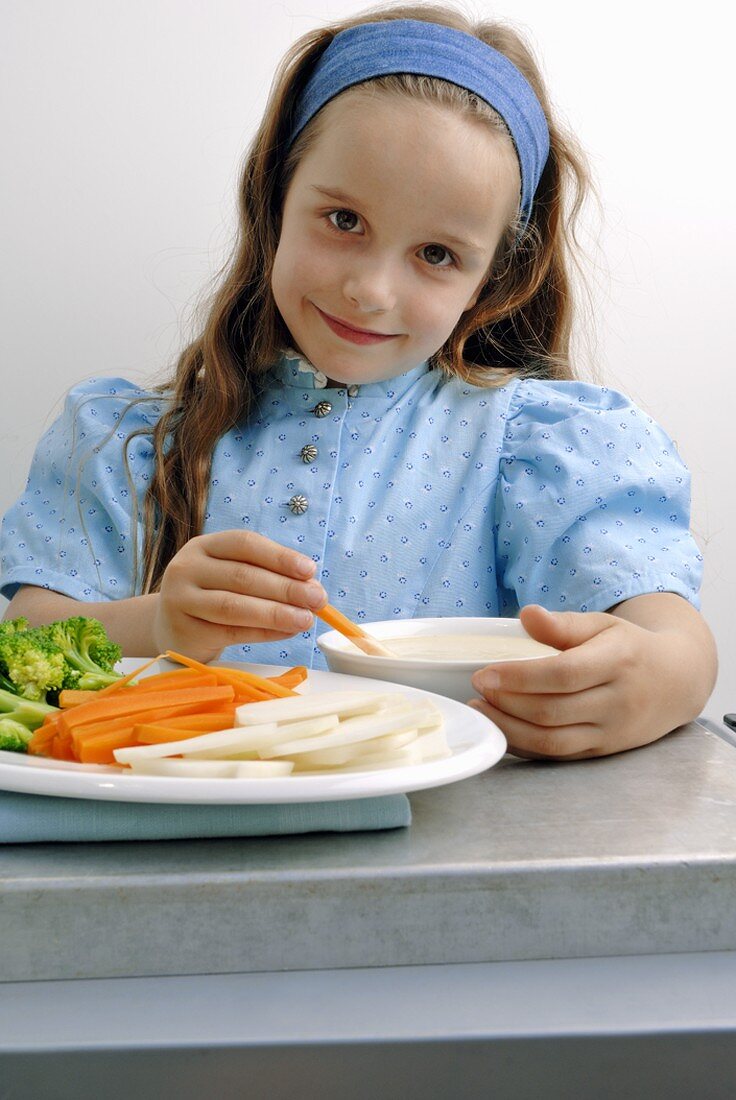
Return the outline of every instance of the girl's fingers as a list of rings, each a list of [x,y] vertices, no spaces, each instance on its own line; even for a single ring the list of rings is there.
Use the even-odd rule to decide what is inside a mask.
[[[262,599],[303,607],[319,608],[327,602],[327,593],[315,579],[304,580],[285,575],[273,569],[273,560],[265,568],[252,562],[239,561],[213,556],[207,553],[201,553],[194,557],[183,557],[177,562],[175,558],[169,566],[169,580],[178,574],[181,581],[204,590],[216,591],[219,599],[226,593],[247,596],[256,596]]]
[[[611,689],[605,686],[593,688],[582,692],[563,694],[524,694],[496,690],[484,692],[484,701],[503,714],[520,719],[535,726],[547,728],[577,725],[585,725],[604,720],[614,704]]]
[[[508,715],[482,700],[472,700],[469,705],[483,713],[501,729],[507,740],[509,752],[517,756],[534,759],[574,760],[603,755],[607,753],[600,728],[590,723],[574,724],[553,729],[533,724]]]
[[[279,632],[283,636],[290,636],[302,630],[310,629],[313,622],[312,612],[303,607],[295,607],[287,603],[242,594],[231,590],[209,589],[191,586],[181,596],[180,607],[190,617],[206,622],[223,626]]]
[[[209,567],[202,570],[201,578],[197,578],[202,588],[214,588],[245,596],[254,595],[261,599],[276,601],[301,607],[320,608],[327,602],[327,594],[316,580],[297,580],[258,566],[250,564],[216,560],[209,563]]]
[[[271,571],[295,578],[311,577],[317,565],[310,558],[255,532],[234,530],[233,529],[198,537],[201,549],[211,557],[232,562],[241,562],[261,566]]]
[[[483,695],[485,689],[495,689],[514,693],[535,694],[575,693],[610,683],[615,674],[616,664],[610,639],[612,632],[605,631],[579,646],[550,657],[537,658],[524,661],[509,661],[488,665],[472,675],[472,686]]]
[[[218,653],[227,646],[240,644],[261,643],[285,640],[294,636],[293,629],[287,632],[262,629],[252,627],[242,628],[235,626],[224,627],[218,624],[186,615],[185,619],[187,627],[199,645],[206,647],[211,646],[212,650]],[[180,644],[180,648],[185,648],[184,644]],[[226,636],[223,641],[223,632]]]

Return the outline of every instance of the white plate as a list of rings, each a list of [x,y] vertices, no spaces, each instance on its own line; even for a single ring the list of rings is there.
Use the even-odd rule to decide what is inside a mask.
[[[506,740],[498,727],[478,711],[442,696],[387,682],[312,669],[298,693],[350,689],[394,692],[429,698],[443,713],[446,738],[453,755],[440,760],[371,771],[329,775],[294,775],[272,778],[233,778],[207,779],[136,775],[127,769],[97,765],[86,765],[0,751],[0,789],[61,797],[154,803],[232,803],[241,804],[328,801],[379,796],[434,787],[457,781],[482,772],[497,763],[506,752]],[[285,670],[281,667],[248,664],[245,668],[260,675],[277,675]],[[122,661],[117,669],[127,674],[145,662],[130,657]]]

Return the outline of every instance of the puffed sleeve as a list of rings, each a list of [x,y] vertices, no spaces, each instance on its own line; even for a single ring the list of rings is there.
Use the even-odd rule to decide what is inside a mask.
[[[499,579],[507,592],[506,604],[540,604],[551,610],[600,611],[638,595],[663,591],[679,593],[698,609],[703,558],[689,530],[690,476],[667,433],[620,392],[579,382],[518,381],[509,403],[496,500],[495,530]]]
[[[49,588],[79,600],[117,599],[134,594],[134,539],[140,548],[140,517],[146,487],[152,472],[151,430],[162,410],[162,399],[120,378],[89,379],[69,390],[62,413],[41,438],[35,450],[25,490],[4,516],[0,533],[0,591],[9,600],[21,584]],[[146,433],[131,440],[125,449],[128,434],[141,427]],[[129,480],[124,457],[127,449]]]

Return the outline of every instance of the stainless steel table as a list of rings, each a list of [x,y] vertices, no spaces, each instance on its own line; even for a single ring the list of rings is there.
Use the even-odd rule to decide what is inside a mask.
[[[553,764],[506,759],[480,777],[410,796],[415,820],[409,830],[264,839],[92,845],[29,845],[0,849],[0,1082],[0,1097],[198,1096],[390,1097],[669,1097],[733,1097],[736,1079],[736,756],[733,745],[694,723],[645,748],[603,760]]]

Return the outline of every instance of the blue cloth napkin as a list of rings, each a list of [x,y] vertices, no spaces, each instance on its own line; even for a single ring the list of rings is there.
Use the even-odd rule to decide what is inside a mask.
[[[411,825],[411,808],[407,796],[403,794],[348,800],[289,804],[210,805],[202,804],[156,804],[78,799],[0,791],[0,843],[155,840],[189,838],[252,836],[389,829]]]

